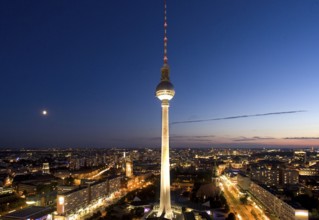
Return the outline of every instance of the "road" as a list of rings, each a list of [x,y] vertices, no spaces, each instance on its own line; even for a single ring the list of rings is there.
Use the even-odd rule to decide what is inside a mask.
[[[228,178],[224,176],[221,176],[220,179],[221,180],[220,185],[221,188],[224,193],[226,199],[229,206],[231,212],[235,214],[237,219],[242,220],[269,220],[269,219],[258,206],[254,203],[249,205],[245,205],[240,202],[240,193],[235,184],[228,180]]]
[[[110,166],[106,168],[101,171],[95,175],[88,179],[94,179],[102,174],[107,171],[110,170],[111,166]]]

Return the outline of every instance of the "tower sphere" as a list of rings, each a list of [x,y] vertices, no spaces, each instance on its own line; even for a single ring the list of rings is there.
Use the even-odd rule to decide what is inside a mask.
[[[174,87],[172,83],[170,82],[169,77],[169,68],[167,64],[164,64],[164,65],[161,70],[162,73],[161,82],[157,85],[156,90],[156,97],[160,99],[161,101],[164,100],[170,100],[174,97],[175,93]]]
[[[170,81],[161,81],[156,88],[156,97],[160,99],[161,101],[164,100],[171,100],[175,94],[175,91],[173,85]]]

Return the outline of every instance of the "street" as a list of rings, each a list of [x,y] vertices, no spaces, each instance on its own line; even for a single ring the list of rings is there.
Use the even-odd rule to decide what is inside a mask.
[[[221,175],[220,180],[221,180],[220,185],[222,191],[223,191],[231,212],[235,214],[237,219],[242,220],[270,220],[257,205],[253,202],[248,202],[251,204],[243,204],[240,200],[240,192],[235,185],[235,184],[230,181],[227,177]],[[248,200],[252,201],[250,199],[250,198]]]

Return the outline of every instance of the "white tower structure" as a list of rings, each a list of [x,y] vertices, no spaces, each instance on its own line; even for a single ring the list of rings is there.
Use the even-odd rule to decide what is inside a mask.
[[[161,100],[162,112],[162,127],[161,150],[161,169],[160,204],[159,209],[157,214],[158,218],[164,214],[164,217],[168,219],[172,219],[173,215],[171,206],[170,183],[170,173],[169,150],[169,102],[175,94],[174,88],[169,78],[169,70],[167,54],[167,33],[166,0],[164,0],[164,63],[161,69],[161,81],[156,88],[156,97]]]

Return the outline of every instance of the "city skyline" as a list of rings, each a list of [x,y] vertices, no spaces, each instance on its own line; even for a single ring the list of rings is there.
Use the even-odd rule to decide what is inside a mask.
[[[160,113],[153,86],[159,81],[159,67],[162,63],[162,1],[142,1],[83,2],[40,2],[0,1],[0,44],[1,72],[0,95],[1,104],[0,113],[0,146],[5,147],[77,146],[118,147],[160,146]],[[170,22],[168,27],[169,39],[168,54],[173,83],[179,92],[171,103],[170,146],[175,147],[206,147],[220,145],[252,145],[319,146],[319,109],[316,103],[319,90],[317,85],[319,65],[317,59],[319,52],[318,38],[319,6],[318,1],[210,1],[206,0],[199,2],[170,0],[168,14]]]

